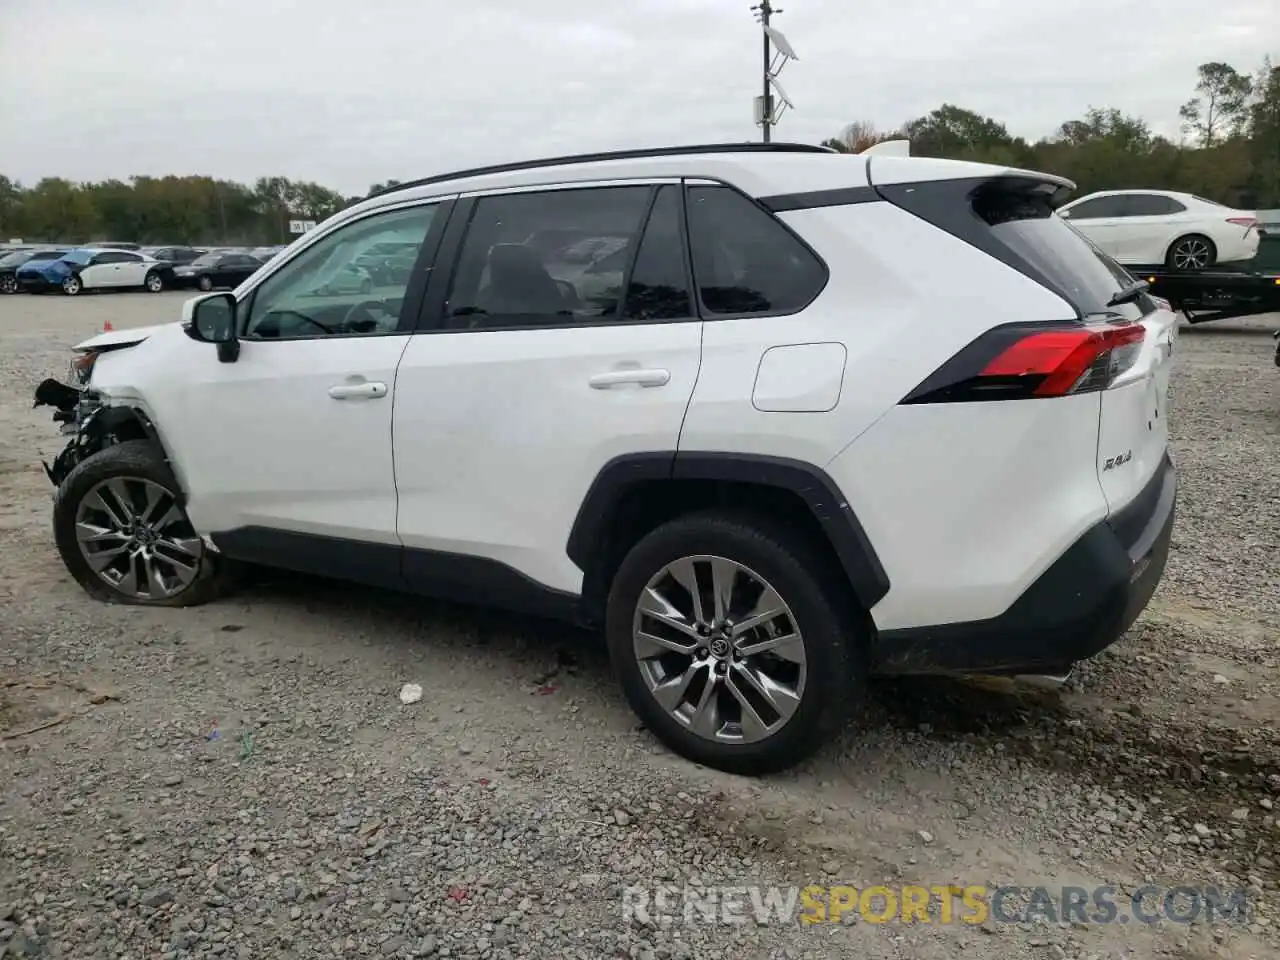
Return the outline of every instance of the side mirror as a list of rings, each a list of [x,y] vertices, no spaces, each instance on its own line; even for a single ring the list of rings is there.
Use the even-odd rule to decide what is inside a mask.
[[[239,342],[236,332],[237,303],[233,294],[221,293],[198,299],[189,303],[184,330],[190,338],[199,342],[217,344],[219,357],[220,362],[234,362],[239,356]]]
[[[1070,210],[1060,209],[1056,211],[1058,216],[1064,219],[1070,219]]]

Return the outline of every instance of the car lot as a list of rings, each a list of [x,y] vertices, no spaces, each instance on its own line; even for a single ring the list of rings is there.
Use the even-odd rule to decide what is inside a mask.
[[[209,607],[170,611],[99,606],[66,575],[50,541],[48,485],[36,461],[62,446],[45,410],[30,410],[31,387],[65,368],[68,347],[111,321],[116,329],[174,318],[184,294],[0,299],[0,742],[0,889],[0,935],[50,941],[67,956],[838,957],[1079,957],[1167,953],[1185,958],[1272,956],[1280,943],[1280,735],[1280,511],[1280,378],[1262,322],[1187,330],[1179,341],[1172,404],[1180,506],[1170,567],[1151,607],[1125,639],[1054,694],[1007,684],[904,682],[878,684],[859,724],[790,776],[743,781],[686,765],[638,730],[590,638],[545,625],[347,586],[273,576]],[[1050,927],[845,924],[807,928],[697,924],[652,928],[621,924],[621,888],[696,877],[705,884],[852,884],[1245,885],[1257,910],[1249,924]],[[403,707],[396,695],[406,681],[423,685],[423,701]]]

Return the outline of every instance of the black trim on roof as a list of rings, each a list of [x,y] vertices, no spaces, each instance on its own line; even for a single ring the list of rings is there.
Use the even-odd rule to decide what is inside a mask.
[[[882,199],[873,187],[856,186],[843,188],[774,195],[759,198],[759,202],[774,213],[811,208],[876,202]]]
[[[573,155],[493,165],[446,173],[398,184],[369,194],[367,199],[421,186],[484,175],[518,171],[543,167],[600,162],[610,160],[656,158],[660,157],[726,153],[838,153],[831,148],[810,144],[779,142],[740,142],[734,143],[691,145],[623,150]]]

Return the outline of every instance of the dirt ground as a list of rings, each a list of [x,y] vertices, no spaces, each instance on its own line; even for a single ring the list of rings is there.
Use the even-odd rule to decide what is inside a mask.
[[[62,446],[46,409],[31,410],[31,388],[65,369],[69,347],[111,321],[118,328],[176,318],[180,294],[0,298],[0,956],[309,958],[318,957],[954,958],[1276,957],[1280,942],[1280,371],[1272,363],[1274,317],[1226,328],[1183,329],[1176,355],[1171,419],[1181,488],[1171,564],[1150,608],[1123,640],[1053,691],[1011,682],[901,681],[876,683],[855,725],[812,760],[788,775],[753,782],[697,768],[660,749],[625,707],[595,639],[551,625],[334,583],[274,575],[206,608],[160,612],[92,603],[63,571],[49,532],[50,489],[38,462]],[[936,902],[929,923],[874,923],[855,909],[833,924],[746,921],[624,912],[624,899],[660,884],[726,895],[721,886],[902,885],[1116,889],[1121,916],[1109,924],[1043,912],[1022,922],[948,923]],[[1246,891],[1245,917],[1126,924],[1129,896],[1145,884]],[[423,701],[404,707],[396,695],[405,681],[423,685]]]

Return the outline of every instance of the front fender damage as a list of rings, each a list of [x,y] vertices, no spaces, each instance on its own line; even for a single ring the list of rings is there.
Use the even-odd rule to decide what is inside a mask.
[[[51,483],[57,488],[78,464],[107,446],[127,440],[147,438],[153,433],[144,417],[131,407],[104,405],[93,391],[73,388],[53,379],[46,379],[36,388],[33,407],[54,406],[53,420],[62,424],[63,434],[72,434],[72,438],[51,464],[42,460],[42,465]]]

